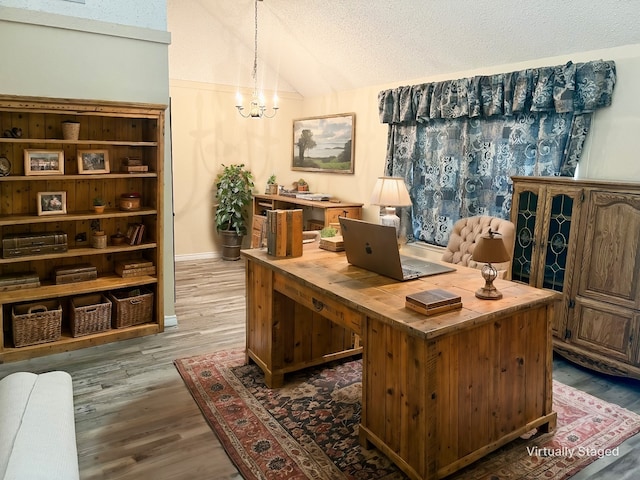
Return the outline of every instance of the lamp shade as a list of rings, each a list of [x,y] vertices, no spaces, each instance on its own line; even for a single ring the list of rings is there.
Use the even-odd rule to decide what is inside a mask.
[[[408,206],[413,205],[407,189],[404,179],[400,177],[379,177],[376,183],[369,202],[373,205],[396,207]]]
[[[473,251],[472,257],[476,262],[483,263],[498,263],[510,261],[510,257],[504,245],[502,238],[495,236],[495,232],[489,231],[489,233],[480,237]]]

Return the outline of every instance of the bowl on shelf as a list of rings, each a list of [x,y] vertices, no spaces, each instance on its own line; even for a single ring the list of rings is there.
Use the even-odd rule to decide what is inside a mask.
[[[131,211],[140,209],[141,205],[141,195],[138,193],[127,193],[121,195],[119,205],[121,210],[126,211]]]

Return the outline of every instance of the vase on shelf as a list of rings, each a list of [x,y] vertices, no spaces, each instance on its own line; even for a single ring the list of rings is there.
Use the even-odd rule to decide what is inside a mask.
[[[63,121],[62,124],[62,134],[64,140],[78,140],[79,138],[80,123],[73,121]]]

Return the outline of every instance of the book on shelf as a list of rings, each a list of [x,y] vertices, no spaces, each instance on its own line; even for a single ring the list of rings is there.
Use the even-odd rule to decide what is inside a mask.
[[[128,244],[132,246],[141,244],[143,237],[145,229],[144,224],[140,223],[130,224],[129,223],[126,236]]]
[[[119,275],[124,278],[143,275],[156,275],[156,267],[152,261],[141,259],[138,260],[132,260],[117,262],[115,266],[115,272]]]
[[[135,244],[137,245],[141,244],[143,239],[144,233],[146,228],[144,224],[140,224],[137,230]]]
[[[406,296],[405,302],[405,306],[410,309],[425,315],[432,315],[452,310],[462,308],[462,302],[460,296],[442,289],[431,289],[410,294]]]

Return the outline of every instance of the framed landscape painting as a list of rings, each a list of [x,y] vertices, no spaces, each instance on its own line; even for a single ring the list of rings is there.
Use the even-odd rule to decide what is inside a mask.
[[[299,119],[293,121],[292,170],[297,170],[354,174],[355,113],[349,113],[341,114]]]

